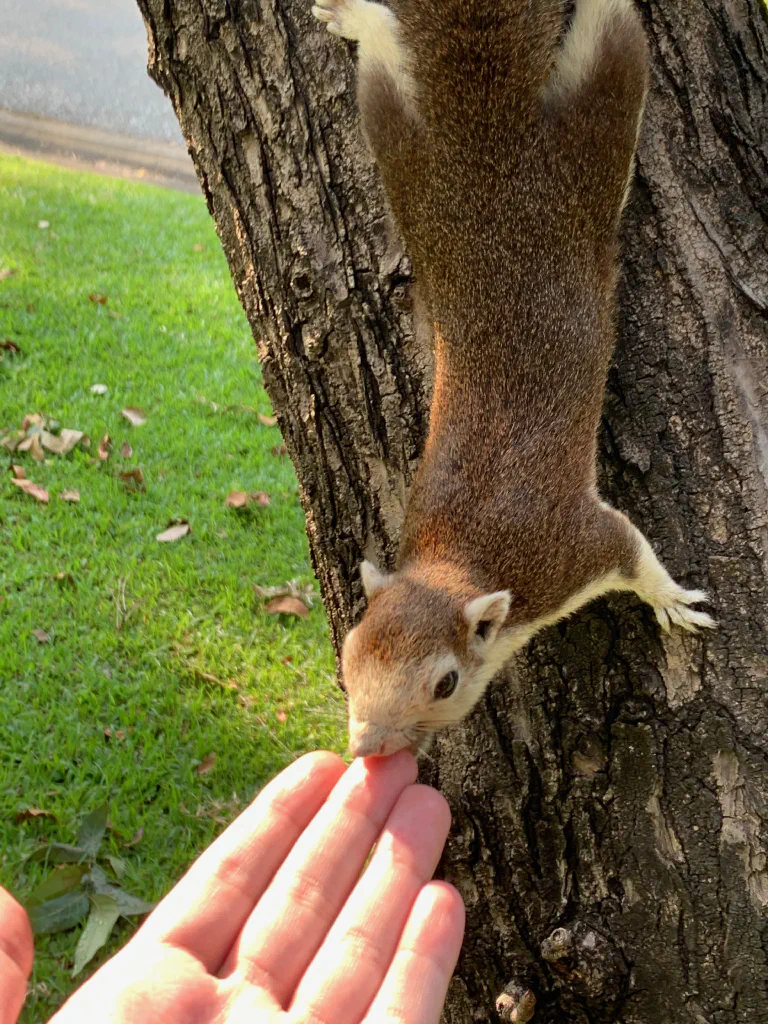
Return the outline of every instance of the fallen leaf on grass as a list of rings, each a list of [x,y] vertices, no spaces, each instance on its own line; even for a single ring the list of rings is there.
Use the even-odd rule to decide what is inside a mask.
[[[72,489],[70,490],[66,490],[60,493],[59,498],[65,502],[76,503],[80,503],[80,492],[76,489]]]
[[[280,444],[275,446],[271,449],[271,453],[275,456],[280,457],[287,455],[287,447],[284,442]]]
[[[250,496],[251,500],[255,502],[262,507],[266,507],[271,504],[271,500],[269,496],[266,492],[253,492]]]
[[[89,295],[89,299],[92,303],[96,304],[105,305],[108,301],[108,296],[94,292],[90,292]]]
[[[49,503],[49,493],[43,488],[29,480],[15,478],[10,481],[27,494],[39,501],[45,503]]]
[[[205,246],[201,243],[197,243],[193,245],[193,251],[199,252],[204,250]]]
[[[40,434],[36,433],[29,439],[30,443],[25,448],[19,447],[19,450],[28,450],[34,461],[41,463],[45,461],[45,454],[42,447],[40,439]]]
[[[109,435],[105,435],[100,442],[98,450],[98,458],[102,461],[106,461],[109,457],[111,446],[111,441]]]
[[[259,421],[265,426],[270,427],[277,425],[277,416],[269,416],[262,414],[258,414]]]
[[[286,712],[282,709],[277,711],[276,715],[277,721],[284,724],[287,720],[288,716]]]
[[[147,417],[143,409],[136,407],[126,407],[120,413],[130,422],[132,426],[137,427],[144,425],[146,423]]]
[[[263,600],[286,596],[296,598],[308,607],[312,606],[315,595],[312,583],[300,583],[299,579],[293,579],[279,586],[263,587],[257,584],[253,585],[254,593]]]
[[[40,414],[37,413],[33,414],[26,414],[22,420],[21,429],[26,432],[31,426],[36,426],[43,427],[45,422],[44,417]]]
[[[14,479],[22,480],[26,479],[26,475],[25,471],[23,467],[18,465],[12,464],[10,468]]]
[[[197,765],[195,770],[198,775],[204,774],[210,771],[214,767],[216,759],[216,753],[211,752]]]
[[[142,471],[139,467],[135,467],[119,473],[119,477],[126,489],[133,492],[146,490]]]
[[[191,526],[187,523],[179,523],[168,528],[156,536],[157,542],[173,542],[182,538],[191,532]]]
[[[247,506],[250,500],[247,492],[241,491],[232,491],[227,497],[225,503],[227,507],[234,508],[242,508]]]
[[[122,444],[120,451],[121,457],[125,459],[130,459],[133,454],[133,450],[131,445],[127,441]]]
[[[82,431],[63,428],[57,436],[45,430],[41,431],[39,436],[41,445],[49,451],[56,454],[67,455],[78,444],[85,435]]]
[[[50,637],[45,630],[41,629],[32,629],[32,634],[38,641],[41,644],[50,643]]]
[[[309,612],[305,604],[297,598],[287,596],[274,599],[265,606],[265,611],[269,614],[281,614],[292,615],[304,619],[308,618]]]
[[[50,226],[50,222],[46,220],[40,220],[38,223],[38,228],[44,230],[49,228]]]
[[[104,727],[103,731],[105,738],[110,739],[113,735],[116,739],[121,740],[125,739],[126,735],[125,731],[121,729],[114,731],[109,727]]]
[[[17,270],[14,268],[0,268],[0,280],[4,280],[16,274]]]
[[[36,808],[25,808],[14,815],[14,820],[17,824],[27,820],[45,817],[56,820],[56,815],[52,812]]]
[[[91,393],[98,395],[103,395],[107,394],[108,390],[107,385],[99,383],[91,385],[90,389]]]
[[[51,577],[57,582],[61,584],[65,583],[71,586],[76,586],[74,576],[69,572],[60,572]]]
[[[12,354],[19,354],[21,351],[20,347],[11,338],[6,338],[4,341],[0,342],[0,350],[7,351]]]

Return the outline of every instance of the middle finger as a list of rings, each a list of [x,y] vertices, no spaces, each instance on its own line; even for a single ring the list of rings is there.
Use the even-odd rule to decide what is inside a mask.
[[[297,984],[358,878],[370,851],[401,792],[415,780],[416,764],[411,754],[403,752],[392,757],[355,761],[339,782],[325,804],[304,832],[264,893],[246,924],[221,973],[225,977],[236,971],[247,981],[268,989],[280,1005],[287,1006]]]

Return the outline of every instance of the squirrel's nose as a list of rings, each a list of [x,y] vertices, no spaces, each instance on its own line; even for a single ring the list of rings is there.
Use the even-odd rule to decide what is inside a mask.
[[[384,756],[391,752],[387,748],[390,731],[385,727],[369,722],[350,724],[350,731],[349,750],[353,757]]]

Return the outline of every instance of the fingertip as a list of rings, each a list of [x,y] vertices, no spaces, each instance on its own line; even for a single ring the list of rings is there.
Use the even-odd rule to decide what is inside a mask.
[[[340,777],[346,769],[346,764],[338,754],[327,750],[318,750],[306,753],[295,760],[294,764],[305,766],[311,773],[335,774]]]
[[[399,778],[404,787],[410,785],[415,782],[418,772],[418,765],[413,755],[407,750],[402,750],[394,754],[384,757],[373,756],[355,759],[350,766],[350,770],[362,770],[368,777],[393,776]]]
[[[449,883],[442,881],[431,881],[422,888],[414,904],[409,920],[420,932],[413,944],[418,951],[432,956],[444,965],[446,970],[452,971],[458,958],[464,934],[466,915],[463,899],[457,889]]]

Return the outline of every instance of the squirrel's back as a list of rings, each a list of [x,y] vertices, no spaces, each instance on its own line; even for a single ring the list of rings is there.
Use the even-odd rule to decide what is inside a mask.
[[[546,306],[568,308],[572,322],[583,314],[581,297],[590,302],[599,281],[604,292],[613,292],[613,241],[628,182],[646,85],[646,41],[630,0],[580,0],[570,21],[560,0],[394,0],[400,40],[405,55],[404,72],[412,80],[412,130],[389,147],[374,146],[389,198],[414,261],[421,288],[450,345],[473,327],[496,331],[522,317],[524,330],[534,329]],[[379,124],[368,133],[375,139],[382,129]]]

